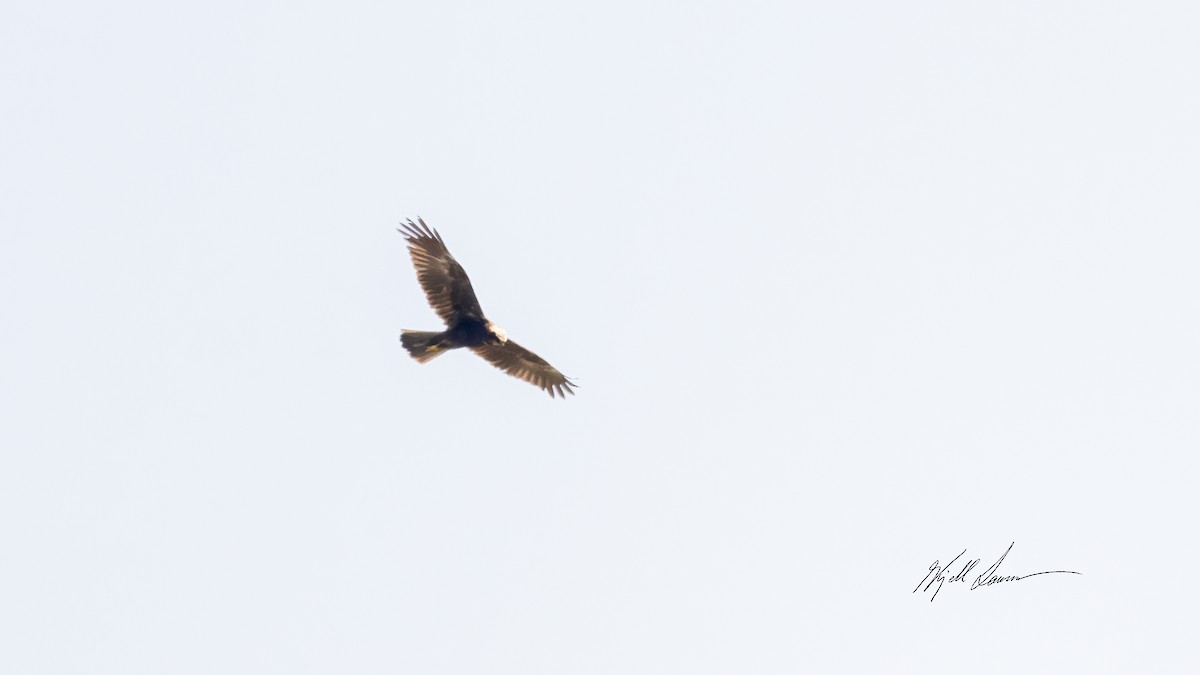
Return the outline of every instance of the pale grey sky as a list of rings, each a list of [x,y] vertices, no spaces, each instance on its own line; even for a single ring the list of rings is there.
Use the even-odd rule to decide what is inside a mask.
[[[1194,673],[1197,591],[1175,567],[1196,558],[1194,481],[1200,399],[1199,9],[1192,3],[1021,2],[1013,3],[76,3],[6,2],[0,10],[0,576],[0,672],[16,674],[439,673]],[[396,341],[401,328],[437,328],[394,225],[418,214],[442,233],[492,319],[580,383],[578,397],[557,401],[464,352],[418,366]],[[935,600],[911,592],[936,558],[997,559],[1013,541],[1003,573],[1075,570],[972,591],[950,583]]]

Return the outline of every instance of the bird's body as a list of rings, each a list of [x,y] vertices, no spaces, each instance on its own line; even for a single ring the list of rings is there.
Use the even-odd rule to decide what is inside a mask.
[[[535,354],[507,339],[507,333],[485,317],[466,273],[449,252],[439,234],[419,219],[417,223],[409,220],[400,230],[408,242],[409,251],[421,285],[431,305],[448,327],[442,332],[403,330],[401,343],[418,362],[424,363],[449,350],[466,347],[505,372],[538,386],[550,394],[565,397],[576,385],[560,372]]]

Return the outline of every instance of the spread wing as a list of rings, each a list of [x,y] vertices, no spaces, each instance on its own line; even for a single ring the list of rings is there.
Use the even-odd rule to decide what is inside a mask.
[[[419,218],[416,224],[410,219],[398,229],[406,238],[410,255],[417,273],[418,280],[431,306],[441,319],[449,326],[464,318],[485,319],[468,277],[464,270],[448,251],[440,235]]]
[[[509,374],[526,381],[548,392],[552,398],[556,395],[565,398],[566,393],[574,394],[572,388],[576,386],[571,380],[534,353],[509,340],[502,344],[492,344],[486,343],[470,347],[473,351],[498,368]]]

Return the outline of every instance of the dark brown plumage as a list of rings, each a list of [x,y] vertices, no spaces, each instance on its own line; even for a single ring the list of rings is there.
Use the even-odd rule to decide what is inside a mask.
[[[405,236],[419,282],[431,306],[448,327],[445,331],[437,332],[404,330],[401,336],[402,343],[416,361],[423,363],[450,349],[467,347],[504,372],[524,380],[548,392],[552,398],[556,395],[564,398],[577,385],[540,357],[507,338],[507,334],[484,316],[467,274],[449,252],[440,234],[419,218],[416,224],[410,219],[398,229]]]

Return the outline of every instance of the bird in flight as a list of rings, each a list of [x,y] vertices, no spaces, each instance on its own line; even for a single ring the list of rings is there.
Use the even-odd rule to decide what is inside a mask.
[[[508,339],[505,331],[485,317],[466,272],[449,252],[440,234],[419,218],[416,224],[410,219],[397,230],[406,238],[419,283],[431,306],[448,327],[443,332],[403,330],[399,340],[418,363],[425,363],[448,350],[467,347],[499,369],[545,390],[552,397],[574,394],[575,383],[537,355]]]

